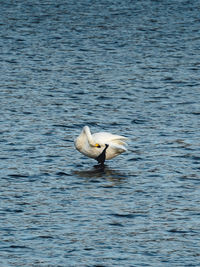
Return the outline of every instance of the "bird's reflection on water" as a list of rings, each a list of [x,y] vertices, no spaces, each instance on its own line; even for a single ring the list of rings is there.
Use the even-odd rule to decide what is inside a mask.
[[[118,170],[112,169],[109,167],[105,165],[101,167],[94,166],[93,168],[85,170],[79,170],[73,171],[73,174],[77,176],[82,178],[86,178],[87,180],[91,180],[99,178],[102,179],[102,178],[110,181],[117,182],[121,182],[125,181],[128,177],[128,175]]]

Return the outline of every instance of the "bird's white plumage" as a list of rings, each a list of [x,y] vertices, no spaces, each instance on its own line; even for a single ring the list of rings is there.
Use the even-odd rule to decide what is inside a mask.
[[[75,141],[75,146],[77,150],[88,157],[96,159],[103,151],[105,147],[105,143],[109,145],[106,151],[106,160],[112,159],[113,158],[126,151],[125,144],[126,146],[125,140],[128,138],[119,135],[115,135],[107,132],[102,132],[91,134],[90,130],[88,126],[85,126],[80,134]],[[99,145],[100,147],[97,146]]]

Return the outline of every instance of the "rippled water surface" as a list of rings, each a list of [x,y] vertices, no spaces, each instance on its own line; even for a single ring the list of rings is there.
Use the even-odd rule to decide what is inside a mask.
[[[200,258],[200,78],[200,1],[168,0],[115,1],[63,0],[26,1],[22,0],[10,1],[2,0],[0,4],[0,58],[1,62],[0,103],[1,114],[0,119],[0,263],[1,267],[14,266],[154,266],[199,266]],[[128,152],[108,162],[103,170],[94,168],[95,161],[84,156],[75,150],[73,141],[84,125],[90,126],[92,132],[106,131],[127,136],[129,140]]]

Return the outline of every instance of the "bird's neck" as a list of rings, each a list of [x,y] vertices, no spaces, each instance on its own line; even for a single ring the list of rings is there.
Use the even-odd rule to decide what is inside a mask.
[[[84,136],[84,133],[87,137],[88,142],[91,146],[95,146],[95,143],[92,137],[89,127],[85,126],[87,127],[84,127],[84,129],[81,135],[83,134]]]

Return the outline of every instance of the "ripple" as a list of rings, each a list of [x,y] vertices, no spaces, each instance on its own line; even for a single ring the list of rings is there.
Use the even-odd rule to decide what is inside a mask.
[[[12,178],[25,178],[30,177],[28,175],[20,174],[9,174],[9,177]]]
[[[114,226],[120,227],[124,227],[124,225],[120,223],[116,222],[111,222],[113,223],[109,223],[109,225]]]
[[[118,217],[121,218],[134,219],[134,218],[139,216],[140,217],[145,217],[148,215],[144,214],[124,214],[112,213],[114,214],[110,214],[110,216]]]
[[[57,172],[56,175],[61,176],[69,176],[71,175],[65,172],[59,171],[61,172]]]

